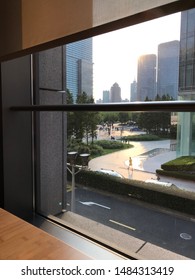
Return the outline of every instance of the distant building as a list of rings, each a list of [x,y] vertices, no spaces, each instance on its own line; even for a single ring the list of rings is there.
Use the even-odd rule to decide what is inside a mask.
[[[112,87],[111,86],[110,95],[110,102],[112,103],[117,102],[121,102],[121,89],[118,84],[119,83],[114,83]]]
[[[129,99],[125,98],[126,99],[122,99],[122,102],[129,102]]]
[[[74,101],[75,102],[78,94],[80,94],[84,92],[89,96],[93,95],[93,73],[92,50],[92,38],[88,38],[90,39],[87,39],[72,43],[66,45],[64,49],[65,50],[64,54],[66,66],[66,88],[72,93]]]
[[[109,103],[110,101],[109,97],[110,93],[109,90],[104,90],[103,93],[103,103]]]
[[[96,104],[101,104],[102,103],[102,99],[98,99],[97,101],[96,99]]]
[[[137,100],[140,101],[145,101],[146,97],[147,98],[151,100],[154,100],[156,95],[156,55],[154,54],[148,54],[139,57],[138,62],[137,82]]]
[[[168,94],[171,97],[176,100],[178,96],[178,91],[179,69],[179,50],[180,42],[176,40],[168,42],[164,43],[163,43],[158,46],[158,53],[157,74],[157,94],[161,97]]]
[[[137,83],[134,79],[133,83],[131,83],[130,98],[130,102],[138,101],[137,100]]]

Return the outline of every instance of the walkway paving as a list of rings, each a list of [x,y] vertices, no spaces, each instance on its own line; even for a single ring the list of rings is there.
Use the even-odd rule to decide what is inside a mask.
[[[140,179],[140,180],[155,178],[156,169],[159,168],[162,163],[167,161],[175,157],[175,153],[165,153],[157,155],[151,157],[151,153],[148,151],[153,151],[160,148],[165,150],[169,150],[170,140],[164,140],[162,141],[156,141],[130,142],[135,147],[116,152],[93,159],[89,162],[89,166],[91,170],[98,170],[102,168],[105,169],[111,169],[116,171],[123,175],[125,178],[129,178],[130,175],[128,169],[129,157],[131,157],[133,162],[133,173],[131,177],[133,179]]]
[[[156,179],[156,169],[160,169],[162,164],[166,162],[176,158],[176,151],[170,151],[170,140],[163,140],[161,141],[155,141],[131,142],[135,147],[124,150],[92,159],[89,163],[89,168],[95,171],[101,169],[101,168],[114,170],[118,172],[127,178],[144,181],[148,179]],[[187,181],[178,179],[161,177],[161,181],[174,183],[178,187],[190,191],[195,191],[195,185],[193,181]],[[129,157],[132,157],[133,165],[133,172],[129,171],[128,167],[129,161]]]

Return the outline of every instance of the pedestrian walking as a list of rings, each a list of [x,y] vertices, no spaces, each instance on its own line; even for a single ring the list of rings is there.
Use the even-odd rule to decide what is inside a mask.
[[[129,168],[133,169],[133,166],[132,159],[133,158],[129,157]]]

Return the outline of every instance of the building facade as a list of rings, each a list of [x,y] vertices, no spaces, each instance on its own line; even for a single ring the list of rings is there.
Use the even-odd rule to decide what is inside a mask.
[[[178,95],[178,90],[179,68],[179,41],[175,40],[169,42],[163,43],[158,46],[158,52],[157,73],[157,94],[161,97],[164,95],[168,95],[174,99],[175,100],[177,99]]]
[[[109,103],[110,99],[109,101],[109,97],[110,93],[109,90],[104,90],[103,93],[103,103]]]
[[[92,38],[88,38],[88,39],[83,40],[69,44],[66,45],[64,53],[66,68],[66,79],[65,77],[66,83],[66,88],[72,93],[74,101],[75,102],[78,94],[80,94],[84,92],[89,96],[93,95],[93,78],[92,43]]]
[[[112,103],[117,102],[121,102],[121,89],[118,84],[119,83],[114,83],[110,90],[110,102]]]
[[[140,56],[138,60],[137,82],[137,100],[140,101],[144,101],[147,99],[146,98],[150,100],[154,100],[156,95],[156,55],[154,54],[149,54],[141,56]]]
[[[130,102],[138,101],[137,100],[137,83],[134,79],[133,83],[131,83],[130,96]]]
[[[180,100],[195,100],[195,9],[190,9],[192,10],[185,11],[181,13],[180,51],[179,66],[179,91],[178,95]],[[178,139],[177,151],[178,155],[195,155],[195,113],[191,112],[185,113],[179,113],[178,122],[178,132],[177,141]]]

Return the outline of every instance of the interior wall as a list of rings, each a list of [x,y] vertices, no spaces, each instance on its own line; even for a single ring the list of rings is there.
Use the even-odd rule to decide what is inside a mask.
[[[189,9],[195,6],[194,0],[183,1],[173,0],[92,0],[76,0],[72,1],[66,0],[8,0],[0,0],[0,61],[10,59],[10,56],[14,57],[35,52],[79,40],[101,33],[131,25],[185,9]]]
[[[11,0],[7,1],[5,0],[1,0],[0,3],[0,57],[6,54],[13,53],[22,49],[22,21],[21,10],[22,12],[21,4],[21,0]]]
[[[35,45],[37,45],[82,31],[92,27],[92,7],[93,1],[89,0],[76,0],[72,1],[62,0],[36,0],[30,1],[26,0],[22,0],[22,23],[23,45],[23,49],[29,48]]]
[[[10,110],[10,106],[25,105],[30,105],[31,101],[31,74],[30,70],[31,60],[29,55],[24,57],[1,63],[1,81],[2,103],[2,113],[3,119],[2,123],[3,139],[3,153],[1,157],[3,161],[3,167],[4,179],[3,183],[4,193],[4,208],[14,214],[26,219],[32,215],[33,211],[33,196],[32,151],[32,120],[30,112],[15,112]]]

